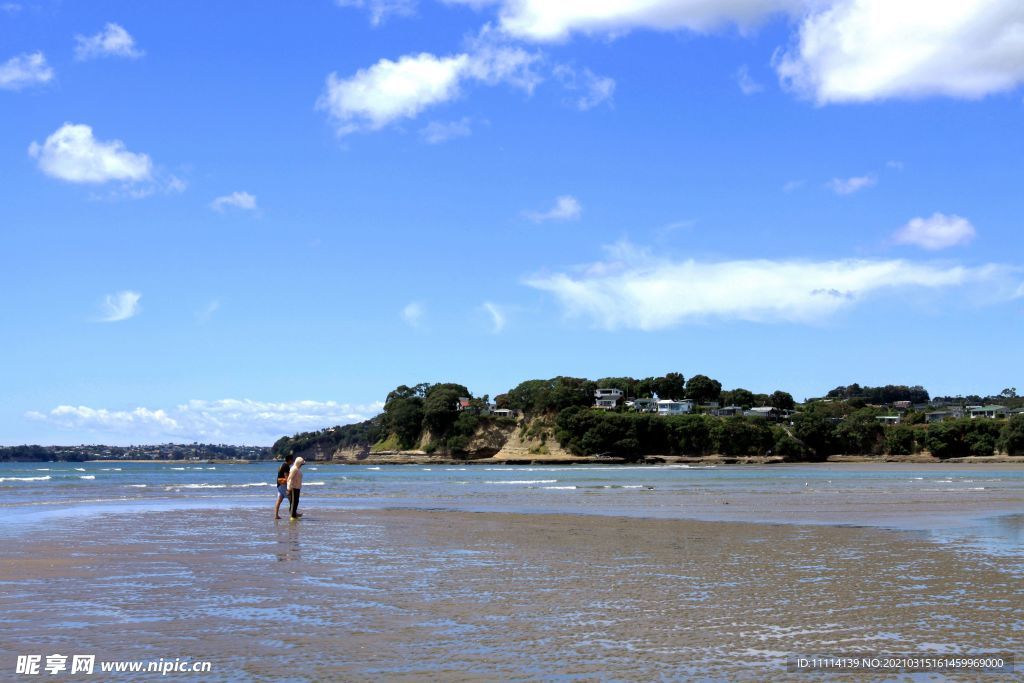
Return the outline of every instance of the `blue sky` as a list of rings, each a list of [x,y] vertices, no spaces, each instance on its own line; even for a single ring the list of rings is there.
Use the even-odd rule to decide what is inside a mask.
[[[527,378],[708,373],[728,387],[816,396],[839,384],[921,383],[934,394],[992,393],[1024,383],[1016,346],[1024,318],[1023,196],[1024,12],[1014,0],[937,3],[856,0],[543,2],[536,0],[361,0],[261,3],[242,12],[229,3],[18,2],[0,4],[0,245],[5,261],[0,273],[0,443],[129,443],[194,440],[268,444],[282,434],[362,419],[398,384],[455,380],[492,397]]]

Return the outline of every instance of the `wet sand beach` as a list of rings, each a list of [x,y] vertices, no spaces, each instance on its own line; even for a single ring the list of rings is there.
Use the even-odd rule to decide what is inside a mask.
[[[4,621],[0,662],[12,672],[16,654],[95,653],[98,660],[180,658],[211,661],[213,671],[201,680],[681,680],[815,680],[820,674],[786,673],[786,661],[792,655],[847,654],[1022,652],[1024,560],[1019,555],[993,556],[959,540],[938,543],[918,534],[880,529],[562,515],[412,510],[319,510],[312,506],[300,522],[271,522],[268,510],[149,512],[70,519],[58,529],[38,530],[8,543],[0,563]],[[175,674],[181,680],[199,680],[196,674]]]

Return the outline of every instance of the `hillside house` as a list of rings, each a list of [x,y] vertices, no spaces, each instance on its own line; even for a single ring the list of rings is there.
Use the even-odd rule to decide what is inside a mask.
[[[627,403],[627,405],[637,412],[650,413],[658,413],[658,400],[651,398],[639,398]]]
[[[972,406],[969,410],[970,419],[986,418],[990,419],[1001,418],[1006,418],[1010,412],[1005,406],[993,405],[987,406]]]
[[[740,416],[744,414],[744,409],[740,406],[725,406],[712,411],[713,416],[725,417]]]
[[[624,396],[624,392],[616,388],[599,388],[594,391],[595,407],[605,410],[612,410],[616,408],[622,400]]]
[[[679,400],[671,400],[665,399],[657,401],[657,413],[660,415],[678,415],[687,414],[693,411],[694,405],[694,401],[689,399]]]

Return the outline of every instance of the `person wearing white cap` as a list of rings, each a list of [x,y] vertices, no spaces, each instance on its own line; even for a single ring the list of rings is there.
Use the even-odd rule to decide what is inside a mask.
[[[295,520],[303,515],[297,512],[301,491],[302,475],[301,468],[305,461],[302,457],[296,457],[288,474],[286,484],[290,505],[290,519]]]

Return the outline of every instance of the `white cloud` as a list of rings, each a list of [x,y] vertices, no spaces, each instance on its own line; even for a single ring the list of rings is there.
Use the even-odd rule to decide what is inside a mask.
[[[838,0],[803,18],[796,44],[788,51],[776,53],[775,66],[783,85],[820,103],[859,102],[898,97],[920,97],[934,95],[975,98],[1017,87],[1024,79],[1024,5],[1018,0]]]
[[[84,406],[60,405],[47,412],[30,411],[26,417],[78,433],[89,432],[103,434],[107,439],[138,443],[143,442],[190,441],[261,444],[268,445],[281,436],[341,424],[348,424],[368,419],[382,410],[384,404],[377,402],[362,405],[327,401],[264,402],[245,399],[224,399],[220,400],[192,400],[172,408],[137,407],[123,410],[114,410]]]
[[[974,268],[893,260],[878,261],[855,259],[824,261],[788,260],[774,261],[765,259],[707,262],[658,258],[625,242],[609,249],[611,258],[571,272],[532,276],[525,281],[527,285],[553,294],[570,316],[580,316],[605,329],[657,330],[709,319],[811,323],[886,290],[896,295],[909,288],[934,289],[1005,280],[1012,268],[989,265]]]
[[[65,123],[62,127],[49,136],[42,145],[34,142],[29,146],[29,155],[38,160],[39,168],[49,176],[74,183],[102,183],[114,180],[133,182],[147,180],[151,177],[152,165],[150,158],[145,154],[128,152],[120,139],[106,142],[95,139],[90,125]]]
[[[415,302],[411,302],[402,309],[400,314],[403,321],[410,326],[416,328],[422,324],[425,314],[425,310],[422,304]]]
[[[141,312],[140,300],[142,294],[129,290],[106,296],[100,308],[100,316],[96,321],[101,322],[116,322],[126,320],[135,316]]]
[[[195,314],[198,321],[203,323],[208,322],[221,307],[221,303],[219,299],[214,299],[209,302]]]
[[[377,130],[400,118],[412,118],[431,105],[447,101],[457,96],[460,82],[469,59],[465,53],[442,59],[425,52],[415,56],[404,56],[396,62],[385,59],[347,79],[340,79],[334,72],[328,76],[325,90],[318,103],[318,108],[324,109],[335,119],[340,135],[362,130]]]
[[[47,64],[44,54],[40,51],[32,53],[25,53],[11,58],[0,65],[0,89],[13,90],[18,90],[28,86],[50,82],[54,75],[54,70]]]
[[[500,27],[509,34],[521,38],[537,41],[551,41],[564,39],[573,33],[608,35],[614,36],[635,29],[674,30],[683,29],[704,32],[729,24],[747,27],[774,13],[799,9],[806,4],[806,0],[578,0],[502,0],[492,3],[480,0],[444,0],[448,4],[461,4],[479,8],[488,4],[499,4]]]
[[[844,195],[848,195],[873,186],[877,184],[877,177],[872,174],[846,178],[834,178],[825,184],[836,194]]]
[[[564,195],[556,198],[554,206],[550,209],[546,211],[529,211],[524,214],[527,218],[535,222],[558,221],[577,220],[581,215],[582,211],[582,207],[579,201],[574,197],[570,195]]]
[[[237,191],[227,195],[217,197],[211,202],[210,206],[214,211],[223,212],[228,208],[233,208],[248,211],[254,211],[258,209],[256,197],[248,192],[242,191]]]
[[[461,119],[447,122],[433,121],[429,123],[419,131],[427,144],[439,144],[453,139],[470,136],[472,132],[471,123],[469,117],[464,117]]]
[[[938,250],[969,243],[976,235],[976,231],[973,225],[966,219],[956,215],[946,215],[937,212],[928,218],[915,217],[893,235],[893,240],[899,244],[915,245],[928,250]]]
[[[167,194],[176,194],[184,192],[188,186],[187,182],[180,178],[172,174],[166,181],[164,189]]]
[[[735,75],[738,87],[744,95],[751,95],[759,93],[764,89],[762,85],[754,80],[750,73],[747,65],[742,65],[737,71]]]
[[[484,302],[482,306],[483,310],[490,316],[492,325],[492,332],[496,334],[500,333],[505,327],[507,322],[507,318],[503,310],[497,305],[491,302]]]
[[[565,88],[571,91],[580,93],[573,103],[579,110],[584,111],[591,109],[605,102],[610,102],[614,94],[616,81],[609,77],[599,76],[588,68],[583,69],[582,73],[578,74],[574,68],[565,64],[554,67],[553,72]]]
[[[340,136],[359,131],[375,131],[402,119],[414,118],[427,108],[455,99],[459,95],[461,85],[467,81],[478,81],[492,86],[503,81],[530,92],[539,80],[530,67],[539,57],[518,48],[482,44],[472,54],[464,53],[442,58],[428,53],[404,56],[395,61],[384,59],[348,78],[339,78],[335,72],[329,75],[323,92],[317,103],[317,108],[329,112]]]
[[[407,17],[415,14],[417,6],[417,0],[335,0],[335,4],[341,7],[347,7],[367,10],[370,16],[370,23],[374,26],[380,26],[389,18],[393,16]]]
[[[792,192],[801,188],[805,185],[806,181],[801,179],[797,180],[790,180],[783,184],[782,189],[785,192]]]
[[[107,23],[101,32],[91,36],[75,35],[75,59],[79,61],[110,56],[133,58],[139,58],[145,54],[136,47],[133,37],[121,26],[115,23]]]

